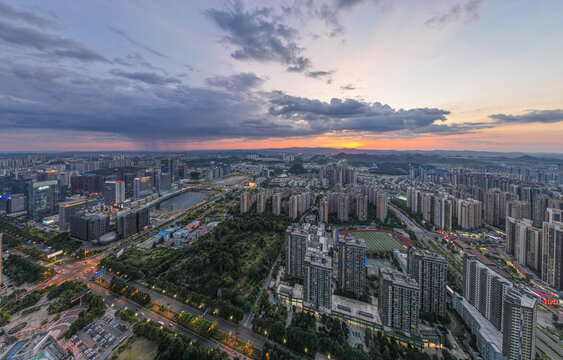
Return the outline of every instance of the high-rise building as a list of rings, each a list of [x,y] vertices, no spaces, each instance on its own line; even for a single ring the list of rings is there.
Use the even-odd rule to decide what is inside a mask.
[[[26,196],[23,194],[14,194],[10,195],[0,195],[0,212],[11,213],[19,212],[26,210]]]
[[[435,199],[436,199],[435,195],[430,193],[427,193],[423,195],[422,213],[423,220],[429,223],[434,223],[433,219],[435,203]]]
[[[328,223],[330,208],[329,202],[329,198],[325,196],[320,200],[319,207],[319,221],[326,223]]]
[[[70,227],[70,236],[86,241],[91,241],[96,240],[109,231],[109,219],[106,215],[100,214],[76,213],[71,216]]]
[[[349,196],[346,194],[340,194],[338,197],[338,204],[337,217],[339,221],[343,221],[345,222],[349,221],[350,211],[349,200]]]
[[[27,199],[28,203],[27,208],[28,217],[36,220],[56,213],[58,209],[59,187],[57,180],[49,180],[51,181],[35,182],[30,186]]]
[[[504,303],[504,310],[503,353],[508,360],[534,360],[536,353],[536,334],[537,312],[537,300],[514,290],[510,290],[507,294]]]
[[[296,278],[303,279],[303,263],[308,245],[308,232],[298,227],[290,227],[286,231],[286,275]]]
[[[533,216],[532,214],[533,222],[533,226],[537,228],[542,228],[543,224],[543,221],[545,221],[546,210],[547,210],[549,198],[547,195],[536,195],[533,205]]]
[[[171,175],[168,173],[161,173],[156,175],[155,180],[156,180],[155,185],[158,194],[161,195],[166,192],[171,191],[172,187],[172,182]]]
[[[437,227],[443,230],[452,230],[453,206],[452,200],[446,197],[436,197],[434,204],[434,209],[433,224]]]
[[[448,263],[442,256],[432,252],[411,247],[408,252],[407,271],[417,282],[421,288],[420,299],[420,313],[430,313],[442,316],[446,316],[447,274]]]
[[[250,207],[250,194],[246,191],[245,191],[241,193],[240,198],[240,211],[241,213],[245,213],[249,211]]]
[[[138,178],[140,177],[138,177],[134,179],[134,195],[133,195],[135,199],[141,199],[146,197],[152,194],[153,192],[153,184],[152,179],[149,175],[145,177]]]
[[[367,221],[368,219],[368,197],[367,195],[357,194],[355,198],[355,212],[356,216],[359,221]]]
[[[303,262],[304,266],[304,281],[303,300],[305,304],[317,308],[331,309],[331,299],[332,295],[331,286],[331,280],[332,264],[330,256],[314,251],[307,251]]]
[[[145,229],[150,225],[150,211],[149,207],[141,207],[141,208],[119,212],[116,216],[117,232],[119,237],[124,239]]]
[[[76,198],[72,198],[62,203],[59,203],[59,230],[65,231],[69,229],[71,222],[72,216],[80,211],[87,209],[93,206],[98,202],[94,199],[90,199],[82,197],[78,197]]]
[[[83,175],[81,176],[73,176],[70,178],[71,190],[74,192],[78,192],[88,194],[100,194],[102,191],[102,177],[98,175]]]
[[[291,195],[289,199],[289,217],[294,220],[298,218],[300,211],[300,196],[298,195]]]
[[[281,193],[274,193],[272,197],[272,210],[273,214],[278,216],[281,215],[281,211],[282,195]]]
[[[264,213],[266,208],[266,203],[267,199],[266,192],[263,190],[257,194],[256,208],[256,212],[259,214]]]
[[[382,192],[378,192],[377,197],[377,203],[376,207],[377,217],[379,221],[383,222],[386,220],[388,213],[388,198],[386,193]]]
[[[418,325],[420,293],[420,288],[416,281],[410,276],[402,272],[382,267],[379,270],[379,284],[378,307],[380,318],[384,326],[405,332],[411,333],[412,332],[416,333],[418,329]]]
[[[338,243],[338,284],[341,289],[351,292],[358,296],[363,294],[366,284],[366,245],[364,240],[359,238],[340,236]]]
[[[467,253],[464,255],[463,290],[463,295],[468,301],[472,305],[488,320],[494,325],[496,329],[502,332],[504,311],[503,306],[504,300],[507,292],[512,286],[511,282],[481,262],[472,254]]]
[[[111,206],[115,204],[122,204],[125,200],[125,182],[122,180],[118,180],[114,181],[105,181],[102,193],[103,195],[103,200],[106,205]]]
[[[484,215],[484,223],[497,227],[501,225],[501,202],[503,202],[502,192],[497,188],[487,191],[484,195],[484,201],[483,205]]]
[[[531,219],[516,219],[511,217],[507,217],[505,226],[506,230],[506,245],[505,245],[507,253],[515,257],[518,263],[525,265],[537,270],[540,270],[542,247],[542,230],[537,228],[533,227]]]
[[[544,281],[557,290],[563,290],[563,222],[555,221],[551,221],[549,222],[544,222],[542,231],[543,233],[542,239],[543,243],[541,276],[543,281]]]
[[[515,200],[509,201],[506,205],[506,216],[511,217],[517,219],[532,219],[531,203],[527,201],[522,201]]]
[[[474,230],[480,228],[482,224],[482,203],[479,201],[471,199],[465,200],[459,200],[460,211],[458,211],[459,216],[458,220],[458,224],[461,226],[462,230]]]

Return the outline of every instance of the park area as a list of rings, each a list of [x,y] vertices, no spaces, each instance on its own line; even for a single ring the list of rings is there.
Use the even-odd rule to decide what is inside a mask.
[[[357,230],[351,231],[340,231],[340,234],[363,239],[366,244],[366,250],[369,252],[390,252],[395,250],[404,251],[406,246],[411,246],[408,239],[396,234],[391,234],[387,231],[369,230]]]

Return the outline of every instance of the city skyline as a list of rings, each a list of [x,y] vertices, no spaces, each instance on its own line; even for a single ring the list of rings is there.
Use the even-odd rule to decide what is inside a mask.
[[[304,147],[322,147],[393,150],[473,150],[563,153],[563,76],[560,16],[563,12],[563,3],[555,1],[540,2],[479,0],[394,2],[383,0],[265,1],[151,2],[87,4],[0,0],[0,127],[0,151],[68,151],[246,149]]]

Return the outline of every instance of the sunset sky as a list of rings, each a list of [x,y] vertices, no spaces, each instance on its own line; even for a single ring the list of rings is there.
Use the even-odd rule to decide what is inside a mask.
[[[159,150],[261,148],[304,146],[375,149],[440,149],[545,152],[563,152],[563,1],[497,0],[348,0],[204,1],[168,0],[72,1],[68,0],[0,1],[0,151]]]

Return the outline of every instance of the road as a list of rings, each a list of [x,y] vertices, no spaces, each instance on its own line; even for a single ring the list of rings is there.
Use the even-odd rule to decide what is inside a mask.
[[[144,315],[138,315],[144,320],[149,320],[154,322],[161,321],[171,330],[186,337],[195,341],[203,347],[217,349],[228,353],[232,359],[237,356],[240,358],[247,358],[237,352],[236,352],[224,345],[214,339],[203,337],[180,326],[170,321],[164,317],[145,308],[124,297],[120,297],[110,292],[106,289],[94,283],[89,283],[91,292],[103,297],[107,305],[115,309],[122,309],[129,308],[139,313],[143,311]]]
[[[212,315],[212,309],[204,317],[212,321],[217,321],[217,328],[226,333],[231,333],[241,339],[250,343],[261,350],[266,339],[260,335],[254,333],[251,329],[240,324],[236,324],[221,318]],[[134,282],[129,287],[135,287],[150,294],[152,301],[165,306],[176,312],[180,313],[183,311],[201,317],[205,309],[199,309],[192,307],[142,285]]]

